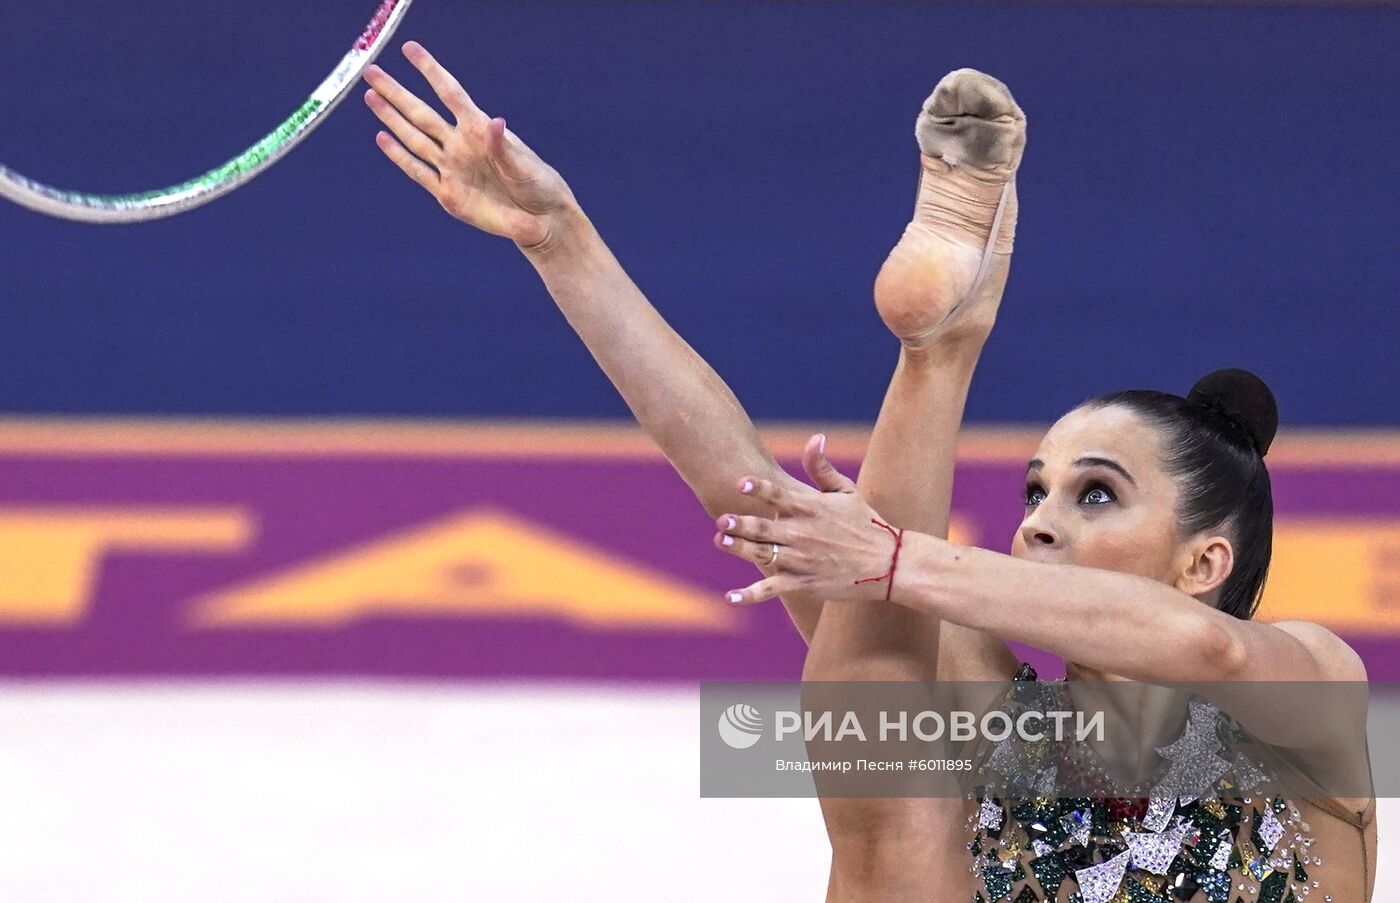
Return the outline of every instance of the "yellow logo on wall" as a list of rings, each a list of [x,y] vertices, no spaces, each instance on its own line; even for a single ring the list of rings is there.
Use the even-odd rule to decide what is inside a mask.
[[[1296,619],[1318,622],[1340,632],[1400,632],[1400,520],[1320,519],[1316,520],[1289,520],[1276,526],[1272,564],[1258,616],[1267,621]]]
[[[497,510],[477,508],[352,548],[341,550],[186,601],[186,624],[194,628],[331,627],[381,615],[417,617],[547,617],[595,628],[723,631],[734,629],[738,620],[716,594],[530,521]],[[112,553],[148,556],[156,567],[162,554],[232,556],[248,550],[256,536],[254,513],[240,508],[184,507],[26,506],[0,508],[0,624],[63,627],[81,623],[95,594],[105,556]],[[1400,520],[1286,519],[1276,525],[1273,562],[1259,617],[1265,620],[1299,619],[1318,622],[1340,632],[1400,633]],[[976,541],[967,519],[954,518],[950,538],[964,544]]]
[[[441,616],[549,617],[597,628],[728,630],[736,625],[735,613],[724,604],[718,592],[708,592],[578,540],[499,511],[476,509],[402,533],[386,535],[362,546],[343,550],[188,601],[188,625],[195,627],[328,627],[378,615]],[[146,555],[157,567],[160,554],[236,554],[249,548],[255,532],[252,512],[218,508],[74,508],[54,507],[0,508],[0,624],[64,627],[81,622],[95,594],[104,557],[110,553]]]

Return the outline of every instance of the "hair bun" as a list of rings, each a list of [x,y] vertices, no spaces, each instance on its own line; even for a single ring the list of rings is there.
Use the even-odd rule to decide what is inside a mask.
[[[1216,409],[1246,432],[1253,445],[1261,457],[1266,454],[1276,434],[1278,423],[1278,412],[1274,395],[1262,379],[1248,371],[1236,368],[1216,370],[1198,380],[1187,395],[1188,400]]]

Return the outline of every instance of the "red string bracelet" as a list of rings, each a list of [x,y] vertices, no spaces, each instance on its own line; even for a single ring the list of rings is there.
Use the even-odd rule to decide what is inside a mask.
[[[903,528],[897,529],[873,517],[870,522],[888,531],[894,537],[895,543],[889,572],[883,576],[860,579],[853,581],[855,585],[871,582],[888,581],[885,597],[885,602],[890,600],[899,555],[902,543]]]

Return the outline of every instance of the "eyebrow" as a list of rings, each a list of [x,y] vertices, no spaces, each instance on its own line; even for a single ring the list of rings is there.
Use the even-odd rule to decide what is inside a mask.
[[[1099,457],[1081,457],[1074,462],[1074,466],[1079,467],[1101,466],[1117,472],[1131,484],[1136,487],[1136,481],[1128,471],[1116,462],[1110,459]],[[1038,470],[1044,467],[1044,462],[1038,458],[1031,460],[1028,464],[1028,470]]]

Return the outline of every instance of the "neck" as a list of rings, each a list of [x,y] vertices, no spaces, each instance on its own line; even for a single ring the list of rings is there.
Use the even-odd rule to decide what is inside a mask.
[[[1103,711],[1108,717],[1106,745],[1102,755],[1129,774],[1147,774],[1160,760],[1154,749],[1180,736],[1186,721],[1185,697],[1181,690],[1139,682],[1073,662],[1066,661],[1066,676],[1077,706],[1092,711]]]

